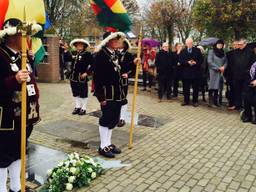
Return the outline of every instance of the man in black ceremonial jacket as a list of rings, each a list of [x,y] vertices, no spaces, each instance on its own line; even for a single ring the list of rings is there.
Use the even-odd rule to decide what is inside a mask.
[[[74,115],[78,114],[79,115],[85,115],[86,113],[88,98],[88,80],[89,82],[88,76],[91,72],[91,67],[93,63],[93,58],[90,52],[86,51],[90,46],[89,42],[83,39],[74,39],[70,44],[71,47],[75,48],[76,51],[72,53],[72,56],[70,55],[72,63],[71,67],[70,78],[70,83],[72,91],[73,96],[75,100],[75,107],[72,113]]]
[[[118,52],[120,65],[121,67],[122,84],[125,95],[125,100],[122,101],[122,105],[120,117],[120,120],[117,126],[119,127],[123,127],[125,124],[125,120],[127,116],[128,101],[127,97],[128,93],[128,85],[129,87],[128,80],[129,76],[133,75],[134,71],[135,73],[136,67],[134,57],[130,52],[131,48],[131,45],[128,39],[124,39],[123,43],[121,43],[121,46]]]
[[[27,83],[27,139],[30,135],[34,126],[39,120],[39,103],[38,105],[39,92],[32,71],[31,63],[27,59],[27,70],[21,70],[21,33],[18,33],[17,26],[21,24],[21,21],[15,19],[11,19],[5,22],[2,32],[6,34],[3,38],[3,42],[0,46],[0,191],[7,191],[7,175],[9,172],[10,180],[10,191],[17,192],[21,190],[20,176],[21,168],[21,99],[21,85],[25,80]],[[12,31],[8,30],[12,28]],[[32,57],[31,52],[30,55]]]
[[[103,35],[104,39],[98,47],[94,62],[94,72],[95,94],[101,105],[102,115],[99,121],[99,127],[100,139],[101,143],[99,149],[99,154],[109,158],[114,158],[116,153],[117,154],[121,153],[121,150],[111,143],[112,131],[118,123],[120,118],[120,114],[122,103],[126,98],[122,84],[121,67],[118,55],[117,50],[120,46],[120,40],[125,38],[125,34],[118,32],[113,33],[107,32]]]
[[[186,41],[186,48],[181,51],[180,56],[180,61],[182,69],[183,89],[184,99],[184,103],[181,105],[184,106],[189,105],[190,101],[190,89],[192,85],[193,91],[193,106],[196,107],[198,106],[198,98],[200,75],[200,68],[203,61],[203,57],[200,50],[198,48],[194,47],[193,46],[193,40],[189,37]]]

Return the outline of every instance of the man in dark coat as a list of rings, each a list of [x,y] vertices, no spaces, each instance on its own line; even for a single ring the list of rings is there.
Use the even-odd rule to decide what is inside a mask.
[[[4,42],[0,46],[0,191],[7,191],[6,182],[7,184],[7,175],[9,172],[10,178],[10,191],[16,192],[21,190],[20,176],[21,168],[21,106],[21,83],[27,81],[27,139],[30,135],[34,126],[39,120],[39,103],[38,105],[39,92],[32,72],[32,68],[29,62],[27,64],[27,70],[21,70],[21,33],[18,33],[17,27],[22,22],[16,19],[11,19],[4,23],[3,31],[0,32],[5,32]],[[15,28],[16,33],[14,35],[8,28]],[[30,55],[32,57],[31,52]]]
[[[171,99],[172,90],[173,72],[174,63],[175,61],[174,56],[173,54],[169,52],[169,47],[168,43],[164,43],[162,47],[162,50],[157,54],[155,63],[156,63],[157,72],[157,76],[159,87],[158,93],[159,101],[160,103],[165,93],[167,94],[167,99]]]
[[[252,64],[254,63],[255,59],[255,55],[251,49],[247,46],[246,41],[247,40],[241,39],[238,44],[239,48],[233,52],[232,59],[232,66],[230,66],[231,70],[232,83],[234,86],[234,100],[236,108],[236,109],[240,109],[243,105],[243,96],[244,90],[249,83],[249,71]]]
[[[198,48],[194,47],[193,46],[193,40],[189,37],[186,41],[186,48],[181,51],[180,56],[180,61],[182,69],[183,88],[184,98],[184,103],[181,105],[184,106],[189,105],[190,101],[190,88],[192,85],[193,91],[193,106],[196,107],[198,106],[198,96],[200,81],[199,83],[200,78],[201,66],[203,59],[201,52]]]
[[[233,69],[231,70],[233,79],[234,91],[235,91],[234,96],[235,94],[235,102],[236,108],[241,108],[243,106],[244,110],[242,114],[241,119],[243,122],[250,122],[253,120],[252,115],[252,111],[250,99],[249,100],[251,89],[251,83],[252,79],[250,75],[250,70],[252,66],[255,61],[255,55],[253,51],[250,47],[248,47],[245,39],[241,39],[238,44],[239,48],[234,54],[233,61]]]
[[[250,71],[250,80],[247,85],[247,86],[244,87],[243,100],[244,98],[244,110],[241,115],[241,120],[246,123],[247,122],[251,122],[254,124],[256,124],[256,62],[251,66]],[[254,116],[253,118],[252,108],[254,108]]]
[[[228,93],[227,97],[228,99],[229,105],[228,109],[230,110],[234,110],[236,109],[235,102],[234,87],[233,76],[232,72],[234,64],[233,66],[233,62],[234,56],[236,52],[236,51],[238,48],[238,41],[234,41],[232,45],[232,50],[231,50],[226,53],[227,57],[228,63],[227,67],[224,73],[225,78],[227,83]]]
[[[120,114],[122,103],[126,98],[122,84],[121,68],[118,55],[117,50],[120,46],[120,39],[125,39],[125,34],[118,32],[112,33],[108,32],[104,34],[104,39],[98,47],[97,52],[95,56],[94,67],[94,72],[95,94],[101,105],[102,115],[99,121],[99,127],[100,139],[101,143],[99,149],[99,154],[106,157],[110,158],[114,158],[116,154],[120,154],[122,151],[112,144],[111,139],[112,135],[112,131],[116,126],[120,119]]]

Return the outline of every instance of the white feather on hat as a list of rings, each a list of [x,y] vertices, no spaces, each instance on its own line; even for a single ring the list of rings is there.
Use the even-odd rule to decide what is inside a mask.
[[[124,39],[126,38],[126,35],[122,32],[113,32],[115,33],[111,33],[107,38],[103,39],[103,41],[101,41],[101,43],[96,47],[95,52],[99,52],[104,46],[106,46],[109,41],[118,37],[120,37]]]
[[[72,40],[70,44],[71,47],[75,47],[74,43],[75,44],[78,43],[82,43],[86,45],[88,47],[90,47],[90,43],[84,39],[77,39],[79,38]]]
[[[2,30],[0,30],[0,39],[5,37],[7,35],[11,36],[21,32],[22,31],[19,31],[17,26],[14,26],[10,25],[8,21],[7,21]],[[37,22],[33,22],[31,23],[26,23],[26,27],[27,26],[31,25],[32,35],[33,35],[42,30],[42,26],[36,23]]]

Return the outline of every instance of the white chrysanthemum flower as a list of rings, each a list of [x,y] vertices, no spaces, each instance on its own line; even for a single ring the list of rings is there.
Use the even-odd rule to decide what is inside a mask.
[[[70,183],[74,183],[74,182],[76,178],[75,176],[70,176],[68,179],[69,184]]]
[[[50,168],[47,172],[47,175],[50,176],[51,175],[53,170],[51,169]]]
[[[70,160],[74,159],[74,154],[72,154],[68,155],[68,156]]]
[[[80,158],[79,154],[75,152],[74,154],[75,158],[80,159]]]
[[[74,186],[70,183],[67,183],[66,186],[66,190],[68,191],[72,191],[73,187]]]
[[[92,172],[91,175],[92,180],[93,179],[96,178],[97,175],[96,172]]]
[[[77,170],[75,167],[71,167],[69,171],[73,174],[75,174]]]
[[[90,168],[88,168],[88,172],[91,173],[93,172],[93,170],[90,166]]]
[[[58,167],[62,167],[64,164],[64,162],[62,160],[58,165]]]

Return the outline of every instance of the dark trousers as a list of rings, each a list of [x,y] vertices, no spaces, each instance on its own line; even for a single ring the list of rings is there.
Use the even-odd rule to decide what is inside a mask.
[[[233,83],[233,88],[234,94],[233,92],[234,99],[234,103],[237,108],[239,108],[243,106],[242,95],[244,84],[244,80],[241,80],[237,79],[239,80],[234,80]]]
[[[249,87],[248,84],[245,83],[243,89],[243,94],[242,94],[244,102],[244,114],[247,118],[251,119],[252,117],[252,108],[253,106],[256,114],[256,88]]]
[[[153,77],[154,79],[153,75],[146,71],[143,71],[143,87],[146,88],[147,86],[147,80],[148,82],[148,87],[151,88],[153,83]]]
[[[99,121],[100,126],[108,127],[110,129],[114,129],[118,123],[120,119],[120,115],[122,104],[121,102],[115,101],[107,101],[107,104],[105,106],[101,106],[102,115]]]
[[[59,68],[60,72],[61,81],[62,80],[66,79],[65,78],[64,73],[65,67],[64,66],[60,66],[60,70]]]
[[[208,88],[207,87],[207,78],[203,77],[201,77],[199,81],[199,89],[201,92],[202,93],[202,97],[203,101],[207,100],[205,98],[205,94]]]
[[[227,85],[226,98],[227,96],[229,107],[231,107],[235,106],[235,98],[234,91],[234,87],[232,82],[229,82]]]
[[[190,102],[190,89],[192,85],[193,93],[193,103],[197,103],[198,101],[199,84],[200,84],[198,79],[183,79],[183,89],[184,99],[184,103],[189,104]]]
[[[213,104],[217,106],[218,104],[218,99],[219,95],[218,94],[218,90],[211,89],[210,91],[209,89],[209,105],[212,105]]]
[[[181,70],[179,69],[174,69],[174,73],[173,86],[173,96],[175,97],[179,96],[178,95],[179,82],[183,81],[182,80],[181,75]]]
[[[159,78],[158,80],[159,90],[158,88],[158,92],[159,100],[160,98],[161,100],[166,92],[167,98],[168,99],[172,98],[171,97],[172,89],[172,79],[170,78]]]

